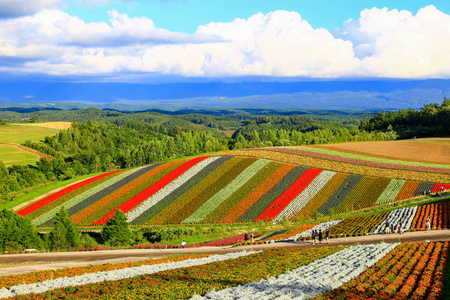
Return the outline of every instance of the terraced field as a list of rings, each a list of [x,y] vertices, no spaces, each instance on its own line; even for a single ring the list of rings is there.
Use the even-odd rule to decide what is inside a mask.
[[[327,215],[332,211],[345,212],[386,203],[392,203],[416,195],[450,188],[450,180],[446,182],[424,182],[384,178],[364,175],[358,175],[307,167],[244,156],[204,156],[157,164],[135,169],[102,174],[78,183],[40,200],[18,211],[18,215],[30,217],[35,226],[48,226],[52,224],[55,213],[63,206],[68,210],[69,215],[76,225],[103,225],[119,209],[125,213],[132,224],[177,224],[200,223],[222,223],[248,221],[265,221],[289,219],[308,219],[317,212]]]

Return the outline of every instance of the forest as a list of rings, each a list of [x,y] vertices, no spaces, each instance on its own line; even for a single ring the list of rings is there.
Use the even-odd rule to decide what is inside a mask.
[[[315,119],[306,115],[266,115],[236,114],[212,115],[192,114],[170,115],[153,112],[145,112],[128,114],[119,112],[90,109],[75,111],[52,111],[61,118],[50,118],[50,111],[40,112],[37,118],[31,118],[38,113],[21,112],[7,112],[21,115],[21,121],[73,121],[72,127],[38,142],[26,141],[24,145],[48,155],[53,159],[42,158],[34,165],[15,165],[7,167],[0,161],[0,199],[4,203],[22,196],[25,191],[59,181],[66,180],[82,175],[135,167],[200,154],[256,147],[319,144],[359,141],[375,141],[392,140],[413,136],[445,136],[449,134],[450,114],[450,100],[445,98],[442,104],[427,104],[419,111],[409,109],[396,112],[381,112],[369,118],[363,114],[358,114],[353,118],[343,114],[339,117],[335,116],[331,119]],[[4,117],[8,114],[4,111],[2,124],[12,121]],[[84,122],[76,122],[82,119],[90,121]],[[226,131],[234,133],[230,136]]]

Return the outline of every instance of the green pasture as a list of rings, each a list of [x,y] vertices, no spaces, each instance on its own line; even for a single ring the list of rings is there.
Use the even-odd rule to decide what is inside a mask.
[[[6,125],[4,126],[0,126],[0,143],[9,143],[22,144],[28,140],[32,141],[36,141],[43,140],[47,136],[52,136],[59,132],[59,129],[55,129],[39,127],[28,126],[14,125]]]
[[[27,151],[23,149],[13,146],[4,144],[0,144],[0,160],[7,166],[13,165],[17,165],[34,164],[39,158],[38,156]]]

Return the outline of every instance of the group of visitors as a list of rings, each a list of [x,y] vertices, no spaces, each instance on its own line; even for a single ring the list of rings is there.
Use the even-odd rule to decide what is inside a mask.
[[[252,243],[254,240],[254,235],[252,231],[249,236],[246,232],[244,236],[244,241],[246,242],[250,240],[251,240]]]
[[[326,240],[327,244],[329,243],[330,235],[330,231],[327,229],[325,232],[325,234],[323,233],[321,229],[317,230],[312,230],[312,235],[311,235],[313,243],[313,246],[315,243],[316,245],[317,239],[319,243],[322,243],[323,239],[324,234],[325,235]]]
[[[394,228],[394,223],[389,223],[389,221],[386,221],[385,226],[385,234],[390,234],[394,233],[403,234],[404,232],[403,224],[401,220],[396,228]]]

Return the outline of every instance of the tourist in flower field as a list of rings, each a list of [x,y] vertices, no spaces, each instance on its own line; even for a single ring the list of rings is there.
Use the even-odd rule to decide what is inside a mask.
[[[427,231],[430,231],[431,230],[430,217],[429,215],[426,220],[426,223]]]
[[[183,240],[181,244],[181,247],[184,248],[186,247],[186,242]]]
[[[323,239],[323,234],[321,230],[322,229],[319,229],[318,236],[319,243],[322,243]]]
[[[316,241],[316,234],[315,230],[312,230],[312,237],[311,235],[313,244],[314,245]]]
[[[390,226],[388,221],[386,221],[385,234],[389,234],[390,232],[389,233],[390,229]]]
[[[402,234],[402,223],[400,220],[398,227],[398,234]]]
[[[245,232],[244,238],[245,242],[247,242],[249,238],[248,234],[246,233]]]
[[[250,234],[250,238],[253,243],[254,240],[254,235],[252,231]]]
[[[325,233],[327,244],[329,244],[330,234],[330,232],[328,228]]]
[[[390,227],[390,233],[395,233],[393,224],[391,224]]]

